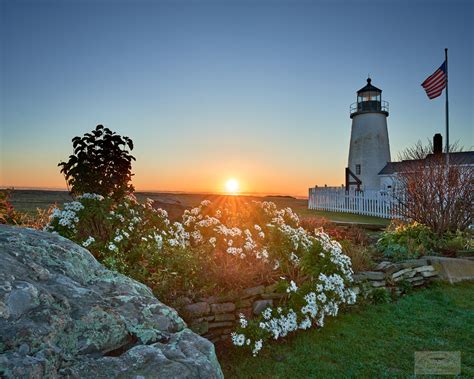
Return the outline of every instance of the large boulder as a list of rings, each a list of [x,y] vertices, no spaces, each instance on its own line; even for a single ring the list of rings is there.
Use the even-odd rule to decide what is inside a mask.
[[[0,377],[15,378],[67,377],[74,378],[223,378],[212,343],[189,330],[174,309],[166,306],[155,298],[149,288],[123,275],[110,271],[100,264],[87,250],[60,236],[34,230],[0,225]]]

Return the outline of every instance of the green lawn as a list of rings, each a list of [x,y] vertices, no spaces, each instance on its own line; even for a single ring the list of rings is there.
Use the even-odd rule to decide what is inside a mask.
[[[347,378],[351,377],[372,378],[414,377],[414,351],[461,351],[462,369],[462,377],[474,377],[474,282],[455,285],[434,285],[430,288],[417,291],[391,304],[362,306],[327,322],[325,328],[300,333],[284,343],[273,343],[265,347],[256,359],[234,348],[227,349],[225,353],[220,351],[220,361],[226,378]]]

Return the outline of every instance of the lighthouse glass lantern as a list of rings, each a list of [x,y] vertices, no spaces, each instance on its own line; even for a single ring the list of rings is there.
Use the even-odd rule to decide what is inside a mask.
[[[371,80],[369,77],[367,80],[367,85],[361,89],[357,93],[357,111],[361,112],[381,111],[381,90],[371,84]]]

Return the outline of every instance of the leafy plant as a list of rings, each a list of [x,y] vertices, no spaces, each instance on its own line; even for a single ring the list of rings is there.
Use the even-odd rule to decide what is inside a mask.
[[[350,257],[352,265],[354,271],[370,271],[374,266],[374,261],[373,259],[375,254],[374,247],[355,244],[348,240],[344,240],[340,242],[343,250],[346,255]]]
[[[17,224],[19,215],[18,215],[10,201],[12,189],[7,189],[5,190],[0,190],[0,224]]]
[[[74,137],[72,141],[74,151],[67,162],[60,162],[61,171],[64,175],[69,189],[72,195],[77,196],[84,193],[95,193],[118,200],[133,192],[133,187],[130,183],[132,175],[131,170],[131,161],[136,159],[128,152],[133,149],[133,142],[130,138],[121,136],[102,125],[97,125],[96,129],[80,137]]]
[[[436,253],[436,249],[439,241],[437,237],[428,226],[415,222],[411,223],[393,223],[382,233],[381,237],[377,242],[377,249],[383,253],[386,257],[396,261],[417,258],[426,255]]]
[[[369,297],[370,301],[374,304],[385,304],[390,302],[391,300],[390,292],[385,288],[375,288],[370,292]]]
[[[344,255],[340,244],[321,231],[312,235],[299,226],[299,219],[291,209],[277,209],[275,204],[270,202],[248,202],[240,199],[237,207],[234,200],[217,204],[205,200],[197,207],[184,212],[182,222],[171,223],[165,211],[154,208],[152,200],[140,205],[133,196],[128,196],[118,203],[100,195],[86,193],[77,197],[75,201],[65,204],[63,209],[54,209],[47,230],[58,233],[86,247],[101,261],[110,268],[130,276],[150,286],[160,299],[171,304],[181,297],[197,298],[211,295],[217,295],[261,284],[275,284],[285,295],[280,308],[267,310],[268,318],[260,321],[268,324],[263,328],[252,320],[245,332],[245,341],[251,340],[253,354],[259,353],[265,339],[281,337],[295,330],[323,325],[325,316],[336,316],[341,305],[355,302],[355,293],[350,289],[352,270],[350,258]],[[271,326],[271,318],[281,319],[273,322],[292,322],[291,326]]]

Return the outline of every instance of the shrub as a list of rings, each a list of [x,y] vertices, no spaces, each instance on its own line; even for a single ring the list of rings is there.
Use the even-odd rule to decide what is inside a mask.
[[[369,243],[369,237],[366,231],[363,229],[354,225],[349,227],[343,226],[339,226],[332,222],[324,218],[312,217],[301,219],[301,226],[308,231],[312,233],[316,230],[322,229],[332,238],[340,242],[345,240],[357,245],[367,246]]]
[[[133,150],[133,141],[129,138],[118,135],[102,125],[98,125],[95,130],[80,137],[76,137],[72,139],[74,151],[67,162],[60,162],[61,171],[64,175],[71,194],[75,196],[85,193],[95,193],[118,200],[133,192],[133,187],[130,183],[132,175],[131,170],[131,161],[136,159],[127,150]]]
[[[36,209],[36,213],[32,214],[20,212],[14,208],[10,201],[14,189],[7,189],[5,190],[0,190],[0,224],[6,224],[15,225],[37,229],[43,229],[49,220],[49,216],[52,211],[52,206],[46,210],[38,208]]]
[[[287,284],[286,291],[289,297],[285,304],[275,308],[268,306],[257,319],[248,320],[241,314],[239,319],[240,325],[236,332],[232,333],[232,341],[234,345],[249,349],[254,356],[258,354],[266,340],[282,338],[295,331],[308,329],[312,327],[323,327],[326,316],[336,316],[341,305],[355,303],[356,297],[355,293],[348,287],[352,281],[352,271],[350,259],[342,253],[341,245],[322,232],[318,232],[314,237],[309,237],[311,242],[301,256],[300,270],[306,275],[305,281],[300,283],[284,278]]]
[[[369,300],[374,304],[385,304],[390,302],[391,300],[391,296],[389,291],[385,288],[376,288],[371,291],[369,295]]]
[[[392,259],[396,261],[407,259],[411,259],[426,255],[435,253],[436,248],[438,244],[438,237],[432,232],[430,228],[425,225],[414,222],[412,223],[393,223],[382,233],[381,237],[377,242],[377,249],[383,253],[385,257]]]
[[[184,212],[182,222],[171,223],[165,211],[153,208],[152,200],[142,205],[129,195],[120,204],[96,194],[84,194],[71,203],[65,203],[63,210],[55,209],[46,230],[58,233],[87,247],[97,258],[109,267],[148,284],[163,301],[173,304],[179,297],[188,296],[192,298],[234,291],[259,284],[278,283],[278,287],[288,295],[281,309],[266,310],[264,320],[248,322],[250,327],[246,331],[245,341],[251,341],[253,353],[257,353],[266,338],[280,338],[292,331],[323,325],[325,316],[336,316],[340,305],[355,302],[355,294],[348,287],[352,280],[352,270],[350,258],[343,254],[340,244],[321,231],[312,235],[299,226],[299,219],[291,209],[277,209],[273,202],[248,202],[232,199],[218,205],[204,200],[199,206]],[[233,341],[240,341],[242,337],[236,336]],[[287,325],[291,320],[298,324]],[[240,329],[239,336],[245,333]]]
[[[448,255],[455,255],[459,252],[466,252],[474,250],[474,239],[471,231],[462,231],[458,230],[455,232],[448,232],[444,234],[440,242],[440,250],[444,253]]]
[[[18,224],[19,215],[18,215],[10,201],[12,189],[7,189],[5,190],[0,190],[0,224]]]
[[[152,200],[140,205],[133,196],[129,195],[117,203],[100,195],[87,193],[77,197],[76,201],[65,203],[63,209],[55,208],[46,230],[57,233],[87,248],[92,254],[109,268],[115,270],[147,284],[162,298],[169,299],[182,292],[190,289],[189,282],[196,278],[193,257],[185,248],[188,240],[180,223],[171,224],[167,217],[166,211],[154,209]]]
[[[467,161],[448,164],[445,154],[429,154],[431,146],[425,146],[419,141],[415,146],[407,149],[401,154],[401,158],[405,159],[394,179],[395,197],[398,204],[398,212],[406,219],[413,220],[428,226],[440,237],[448,231],[465,230],[472,222],[472,206],[474,199],[474,168]],[[456,146],[452,146],[451,152],[461,150]]]
[[[371,246],[358,245],[353,243],[348,240],[344,240],[340,242],[343,250],[346,255],[350,257],[352,265],[354,271],[370,271],[374,266],[374,261],[373,259],[376,254],[375,249]]]

